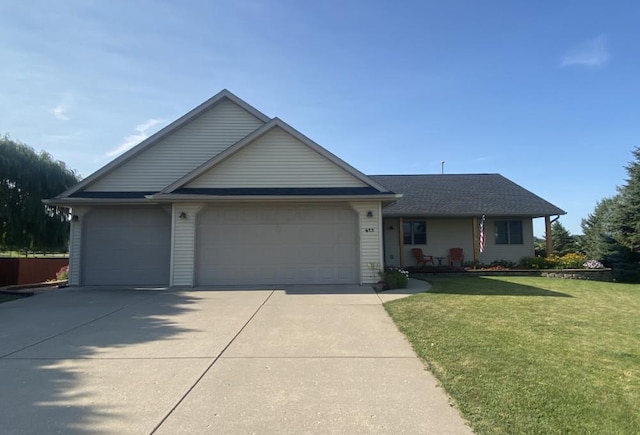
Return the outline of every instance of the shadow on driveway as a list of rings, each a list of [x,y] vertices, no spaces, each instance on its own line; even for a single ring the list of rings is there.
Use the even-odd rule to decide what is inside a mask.
[[[151,420],[164,411],[156,408],[171,405],[161,395],[168,391],[162,384],[175,384],[175,365],[170,358],[181,358],[180,354],[171,349],[171,339],[196,332],[181,325],[178,318],[193,310],[199,296],[185,293],[103,289],[66,289],[0,304],[0,401],[3,405],[1,424],[3,433],[94,433],[100,431],[120,431],[125,428],[112,423],[124,419],[133,409]],[[145,356],[161,355],[169,361],[144,361]],[[135,425],[125,427],[139,433],[144,427]],[[158,343],[165,343],[163,353],[158,348]],[[149,388],[153,397],[144,391]]]
[[[383,309],[382,300],[426,290],[426,283],[410,281],[410,287],[397,294],[377,294],[368,286],[280,286],[260,289],[238,288],[167,290],[162,291],[106,288],[66,289],[0,304],[0,400],[3,404],[0,426],[2,433],[198,433],[250,433],[258,430],[267,433],[383,433],[388,432],[457,434],[470,432],[464,423]]]

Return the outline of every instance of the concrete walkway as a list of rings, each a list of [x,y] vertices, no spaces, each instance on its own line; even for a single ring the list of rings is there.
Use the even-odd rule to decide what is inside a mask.
[[[430,373],[424,367],[381,306],[381,301],[425,290],[424,283],[413,282],[410,290],[379,294],[364,286],[289,286],[282,289],[210,289],[177,291],[93,288],[61,290],[0,304],[0,427],[3,434],[60,433],[140,433],[144,434],[207,433],[225,434],[382,433],[471,434]]]

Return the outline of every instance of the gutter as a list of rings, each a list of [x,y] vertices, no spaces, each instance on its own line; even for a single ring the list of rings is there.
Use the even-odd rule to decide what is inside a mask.
[[[262,195],[208,195],[186,194],[155,194],[144,197],[155,202],[240,202],[244,201],[279,202],[289,202],[298,201],[315,202],[338,201],[356,201],[360,202],[367,201],[396,201],[402,197],[402,194],[361,195]]]
[[[155,194],[147,195],[143,198],[135,198],[131,199],[123,198],[57,198],[41,200],[45,205],[71,207],[79,205],[142,205],[187,202],[244,202],[250,201],[271,202],[292,202],[296,201],[315,202],[356,202],[375,201],[392,202],[402,198],[402,194],[360,195],[271,195],[207,195],[185,194]]]
[[[99,198],[54,198],[52,199],[45,199],[41,201],[46,205],[54,206],[71,207],[78,205],[143,205],[153,203],[156,201],[150,201],[147,199],[137,199]]]

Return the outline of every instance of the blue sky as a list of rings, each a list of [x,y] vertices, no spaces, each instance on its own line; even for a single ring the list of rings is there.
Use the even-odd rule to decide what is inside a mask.
[[[366,174],[440,173],[443,160],[445,173],[499,173],[569,212],[559,220],[574,234],[581,234],[580,221],[592,212],[597,202],[616,193],[616,187],[625,183],[625,166],[632,158],[631,152],[640,142],[640,2],[630,1],[304,1],[179,1],[0,0],[0,133],[52,154],[85,177],[124,151],[226,87],[268,116],[277,116]],[[534,227],[537,237],[545,232],[540,218]]]

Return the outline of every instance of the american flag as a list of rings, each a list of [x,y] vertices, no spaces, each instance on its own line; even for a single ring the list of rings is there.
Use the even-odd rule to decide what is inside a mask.
[[[484,225],[485,223],[485,215],[482,215],[480,226],[480,227],[479,248],[481,253],[484,252],[486,244],[485,233]]]

